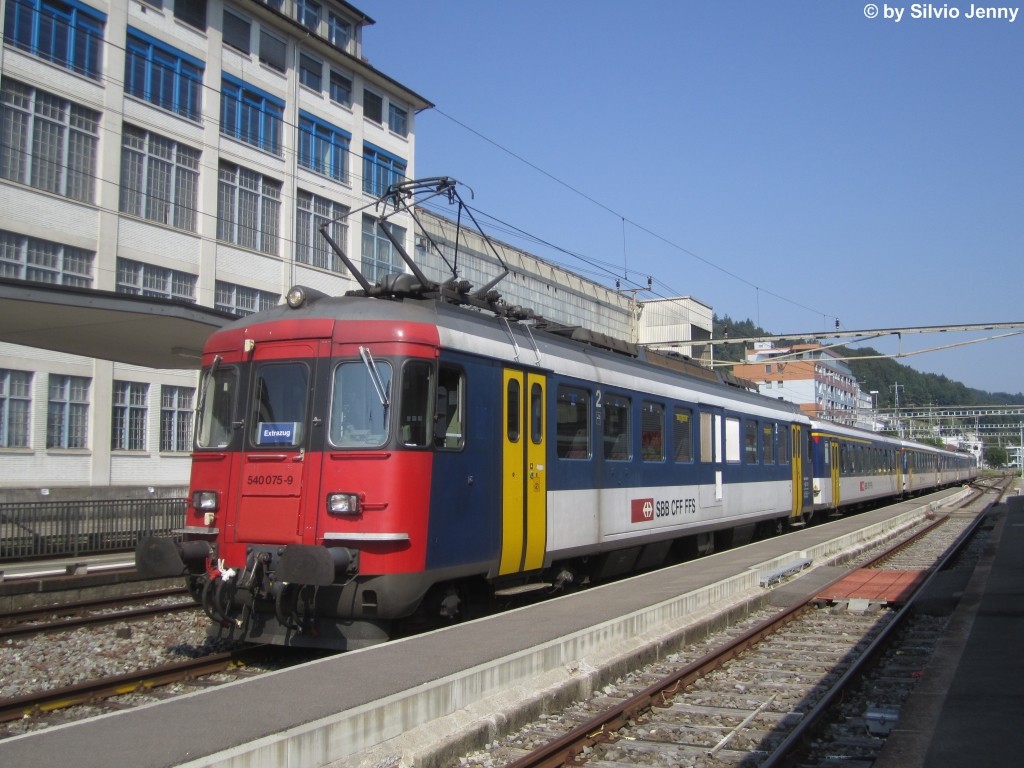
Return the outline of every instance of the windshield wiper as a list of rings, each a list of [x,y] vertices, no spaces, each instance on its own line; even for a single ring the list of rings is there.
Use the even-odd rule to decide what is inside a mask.
[[[390,404],[385,385],[372,355],[368,347],[359,347],[360,355],[370,375],[370,377],[381,403],[384,408],[388,408]]]

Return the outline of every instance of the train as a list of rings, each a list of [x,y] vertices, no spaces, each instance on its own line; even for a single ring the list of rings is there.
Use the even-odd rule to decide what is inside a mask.
[[[136,546],[136,568],[147,576],[182,576],[211,619],[210,634],[249,642],[343,650],[385,642],[411,625],[456,621],[498,604],[571,589],[739,544],[867,504],[969,480],[977,473],[973,457],[810,419],[792,404],[761,395],[730,376],[583,328],[560,326],[502,301],[493,281],[479,290],[454,277],[441,285],[428,279],[402,249],[408,270],[370,284],[325,230],[323,234],[362,287],[339,297],[294,286],[281,306],[240,319],[209,336],[203,351],[186,522],[175,537],[145,537]],[[447,179],[426,182],[438,194],[452,195]]]

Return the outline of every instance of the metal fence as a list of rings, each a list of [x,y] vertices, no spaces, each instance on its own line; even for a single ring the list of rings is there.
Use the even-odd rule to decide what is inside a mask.
[[[171,536],[172,530],[184,526],[186,500],[179,498],[145,499],[8,503],[0,504],[0,561],[18,560],[43,557],[60,557],[133,550],[139,538],[148,535]]]

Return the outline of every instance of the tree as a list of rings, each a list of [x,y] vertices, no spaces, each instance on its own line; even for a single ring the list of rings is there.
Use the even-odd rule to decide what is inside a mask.
[[[1009,458],[1007,450],[1001,446],[994,446],[985,445],[984,459],[988,466],[994,468],[1001,468],[1007,465]]]

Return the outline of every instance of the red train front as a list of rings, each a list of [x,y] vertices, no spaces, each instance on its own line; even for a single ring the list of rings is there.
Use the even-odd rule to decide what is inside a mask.
[[[352,648],[388,639],[390,619],[410,615],[431,585],[424,579],[432,455],[433,423],[446,423],[447,403],[431,403],[439,346],[436,325],[393,319],[397,303],[357,297],[325,300],[331,309],[319,312],[297,294],[290,297],[291,304],[228,327],[209,338],[204,354],[190,492],[191,496],[182,545],[159,539],[144,539],[138,550],[139,568],[153,574],[188,569],[194,592],[223,634],[253,641]]]

